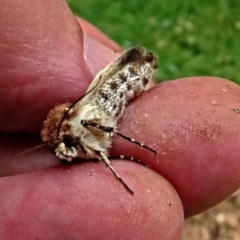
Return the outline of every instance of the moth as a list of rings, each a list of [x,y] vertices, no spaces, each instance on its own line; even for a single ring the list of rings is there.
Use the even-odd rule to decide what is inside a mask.
[[[157,57],[152,53],[147,53],[145,47],[136,46],[126,51],[115,61],[107,66],[99,72],[90,85],[85,95],[72,104],[66,103],[58,105],[50,111],[48,116],[44,123],[41,131],[41,135],[43,142],[52,148],[56,156],[71,162],[74,158],[87,159],[97,159],[104,162],[116,177],[132,195],[133,192],[114,169],[109,159],[109,155],[108,151],[111,147],[113,134],[116,134],[156,154],[156,151],[147,146],[132,139],[119,132],[117,129],[118,120],[122,117],[124,110],[130,101],[143,92],[146,85],[152,76],[154,71],[157,67]]]

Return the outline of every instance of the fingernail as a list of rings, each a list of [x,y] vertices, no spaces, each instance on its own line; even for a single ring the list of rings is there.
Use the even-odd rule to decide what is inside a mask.
[[[107,65],[118,58],[120,54],[116,52],[115,52],[111,49],[100,43],[91,37],[84,33],[84,58],[87,66],[93,76],[94,76]]]

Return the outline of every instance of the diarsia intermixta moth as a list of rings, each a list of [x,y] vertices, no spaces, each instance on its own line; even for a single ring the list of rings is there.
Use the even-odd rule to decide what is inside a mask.
[[[85,95],[71,105],[67,103],[58,105],[50,111],[46,120],[44,121],[41,136],[44,143],[48,145],[53,149],[56,156],[67,161],[71,161],[75,158],[86,159],[97,159],[103,161],[116,177],[132,195],[133,192],[114,169],[109,159],[109,155],[108,151],[111,147],[113,134],[116,134],[156,154],[156,151],[147,146],[128,137],[117,131],[117,125],[118,121],[122,116],[125,108],[130,101],[143,92],[146,85],[152,76],[154,71],[157,67],[157,57],[152,53],[147,53],[145,48],[137,46],[126,51],[115,61],[107,66],[101,71],[97,75],[90,85]]]

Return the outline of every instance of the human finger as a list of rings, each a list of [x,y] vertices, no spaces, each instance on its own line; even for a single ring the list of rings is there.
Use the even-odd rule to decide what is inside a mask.
[[[240,116],[232,110],[239,105],[240,87],[234,83],[224,79],[209,77],[192,77],[163,83],[146,92],[127,108],[121,122],[119,130],[139,141],[144,143],[157,150],[158,154],[156,155],[132,143],[118,137],[113,147],[113,155],[118,154],[129,155],[142,160],[147,163],[150,167],[163,176],[173,185],[179,194],[183,203],[186,216],[190,216],[196,214],[209,208],[220,202],[240,187],[240,177],[239,150],[240,139],[237,133],[240,128]]]
[[[35,172],[7,177],[0,178],[0,199],[1,205],[0,210],[2,214],[0,234],[4,239],[12,239],[17,237],[19,239],[35,239],[39,238],[48,239],[94,239],[97,235],[97,239],[153,239],[172,240],[179,239],[183,225],[183,214],[181,202],[176,192],[170,184],[156,173],[140,165],[128,162],[116,161],[114,164],[115,168],[121,173],[123,178],[128,182],[135,191],[135,195],[130,195],[105,167],[102,162],[96,163],[87,163],[79,165],[60,166]],[[140,179],[143,174],[145,179]]]
[[[54,0],[50,1],[42,0],[34,2],[28,1],[1,1],[0,16],[0,31],[1,41],[0,52],[1,56],[0,63],[0,116],[1,126],[0,131],[5,132],[23,131],[28,132],[36,132],[40,130],[43,121],[48,111],[58,103],[69,101],[74,101],[84,94],[94,75],[107,64],[113,60],[118,56],[113,50],[108,48],[97,41],[84,39],[84,34],[77,20],[68,7],[65,1]],[[12,9],[15,9],[14,15]]]

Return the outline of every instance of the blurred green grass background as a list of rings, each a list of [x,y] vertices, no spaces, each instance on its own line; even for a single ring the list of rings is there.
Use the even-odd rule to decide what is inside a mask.
[[[186,0],[182,1],[178,0],[173,1],[155,0],[146,1],[140,0],[123,0],[119,1],[101,0],[68,0],[68,3],[74,13],[89,21],[126,49],[136,45],[141,45],[147,47],[147,49],[155,52],[159,58],[159,69],[156,75],[158,82],[182,77],[193,76],[217,76],[229,79],[240,84],[240,75],[237,73],[240,68],[240,0],[220,0],[212,1],[206,0],[198,1]]]

